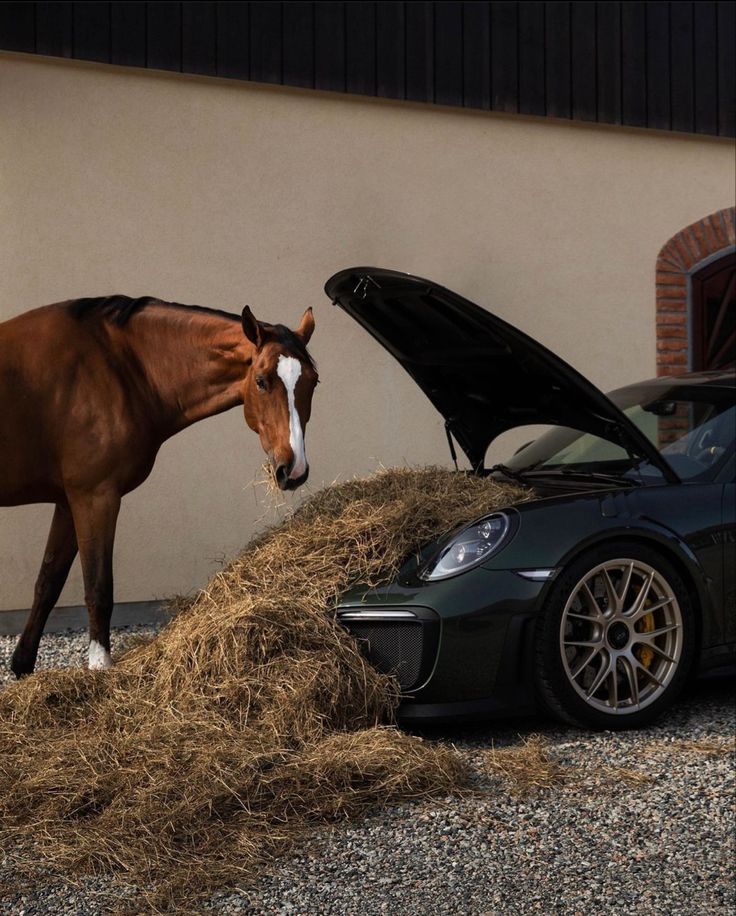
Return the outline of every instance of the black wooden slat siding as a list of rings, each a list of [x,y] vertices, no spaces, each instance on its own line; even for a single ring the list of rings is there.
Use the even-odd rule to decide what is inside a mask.
[[[596,56],[596,4],[585,0],[575,0],[571,5],[571,23],[572,45],[571,49],[572,103],[572,117],[576,120],[588,120],[595,121],[597,117]]]
[[[315,4],[298,0],[283,3],[283,78],[285,84],[299,87],[314,88],[315,82]],[[233,3],[227,5],[241,6]]]
[[[110,63],[110,3],[86,0],[88,2],[73,2],[73,49],[74,57],[106,63]]]
[[[250,79],[250,15],[249,4],[232,2],[228,0],[221,0],[217,5],[217,74],[222,77],[246,80]]]
[[[439,104],[460,106],[464,103],[463,88],[463,4],[452,0],[434,3],[434,50],[435,70],[434,101]]]
[[[694,128],[694,95],[693,2],[675,2],[670,5],[670,56],[673,64],[670,75],[672,130],[692,132]]]
[[[206,75],[215,75],[217,71],[216,59],[217,43],[216,16],[218,4],[201,0],[194,2],[182,2],[182,68],[184,72]]]
[[[0,5],[0,47],[6,50],[31,53],[35,51],[35,12],[33,4],[22,2],[5,2]]]
[[[163,2],[152,2],[146,3],[146,13],[147,67],[155,69],[178,71],[182,70],[181,49],[181,4],[172,0],[163,0]]]
[[[545,3],[533,0],[519,4],[519,111],[525,114],[546,115],[545,88]]]
[[[489,109],[491,104],[490,89],[490,7],[489,3],[463,2],[463,52],[464,74],[464,103],[467,107],[483,109]]]
[[[67,2],[40,2],[35,4],[36,10],[36,53],[43,55],[62,57],[73,57],[73,16],[72,1]],[[0,10],[2,16],[2,6],[12,6],[12,4],[2,4]],[[31,3],[23,3],[23,7],[30,7]]]
[[[214,2],[210,0],[79,2],[0,2],[0,50],[64,57],[420,102],[659,129],[734,136],[736,129],[736,4],[731,0],[546,0],[405,0],[284,0]]]
[[[624,124],[639,127],[647,127],[646,70],[646,3],[641,0],[626,0],[622,4],[622,71],[630,77],[622,82],[622,118]]]
[[[733,137],[736,133],[736,56],[733,51],[736,46],[736,4],[732,2],[719,2],[717,6],[718,18],[717,28],[718,44],[718,95],[719,117],[719,133]]]
[[[548,116],[560,118],[571,118],[571,59],[570,48],[571,40],[570,3],[558,0],[545,4],[546,85],[546,112]]]
[[[716,29],[716,3],[709,0],[701,0],[695,5],[694,30],[694,70],[695,132],[711,134],[717,133],[718,107],[717,66],[718,59]]]
[[[596,7],[596,58],[597,112],[598,120],[605,123],[620,124],[622,120],[621,111],[621,10],[619,2],[597,2]]]
[[[500,0],[491,4],[491,89],[492,109],[517,113],[519,104],[518,95],[518,3]]]
[[[346,31],[346,92],[371,96],[376,94],[376,14],[375,3],[367,0],[350,0],[346,5],[345,15]]]
[[[646,5],[646,83],[647,111],[646,120],[647,126],[662,129],[670,129],[671,123],[670,90],[670,77],[669,4],[663,0],[649,0]]]
[[[376,95],[387,98],[405,99],[405,4],[391,0],[379,0],[376,4]]]
[[[142,67],[146,66],[146,8],[144,3],[112,2],[110,6],[110,41],[111,49],[110,58],[112,64]]]
[[[315,69],[314,86],[318,89],[344,92],[346,87],[345,54],[345,4],[338,2],[326,2],[318,0],[314,5],[314,45]]]
[[[283,20],[281,3],[250,2],[250,79],[258,82],[271,83],[281,83],[283,79],[282,64],[282,32]]]
[[[406,86],[405,95],[406,99],[421,102],[434,102],[435,63],[434,52],[434,2],[411,2],[406,4],[405,13],[406,54],[405,71]]]

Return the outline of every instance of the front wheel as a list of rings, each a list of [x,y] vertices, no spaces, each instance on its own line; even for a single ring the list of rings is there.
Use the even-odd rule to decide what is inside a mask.
[[[670,706],[682,688],[692,665],[695,639],[693,611],[688,591],[672,565],[656,551],[640,544],[622,542],[599,547],[577,558],[562,574],[551,593],[540,618],[536,635],[537,689],[543,704],[552,714],[568,723],[596,728],[619,729],[639,727],[650,722]]]

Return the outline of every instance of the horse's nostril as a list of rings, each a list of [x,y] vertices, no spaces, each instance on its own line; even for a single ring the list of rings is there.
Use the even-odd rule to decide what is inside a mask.
[[[275,474],[276,480],[279,486],[282,487],[284,486],[288,479],[289,469],[287,465],[283,464],[279,464],[275,470]]]

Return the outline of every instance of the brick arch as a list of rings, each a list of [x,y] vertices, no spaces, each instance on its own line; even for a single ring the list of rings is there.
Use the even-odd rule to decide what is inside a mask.
[[[721,253],[725,254],[733,250],[736,240],[736,208],[730,207],[710,214],[678,232],[661,248],[656,263],[656,306],[657,372],[659,376],[681,373],[689,369],[689,281],[692,274],[710,258]]]

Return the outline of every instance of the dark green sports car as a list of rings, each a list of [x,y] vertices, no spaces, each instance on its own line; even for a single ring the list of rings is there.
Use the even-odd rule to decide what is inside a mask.
[[[326,284],[327,295],[357,321],[402,364],[444,418],[451,452],[457,442],[477,474],[493,474],[532,489],[536,498],[475,519],[409,561],[389,586],[351,591],[339,602],[338,619],[361,640],[375,666],[398,675],[404,695],[399,717],[406,722],[524,713],[541,708],[570,723],[613,729],[642,726],[670,706],[691,674],[736,662],[736,398],[734,370],[649,380],[605,395],[561,359],[517,329],[447,289],[415,276],[377,268],[354,268],[337,273]],[[501,465],[484,469],[485,450],[501,432],[531,423],[553,427]]]

